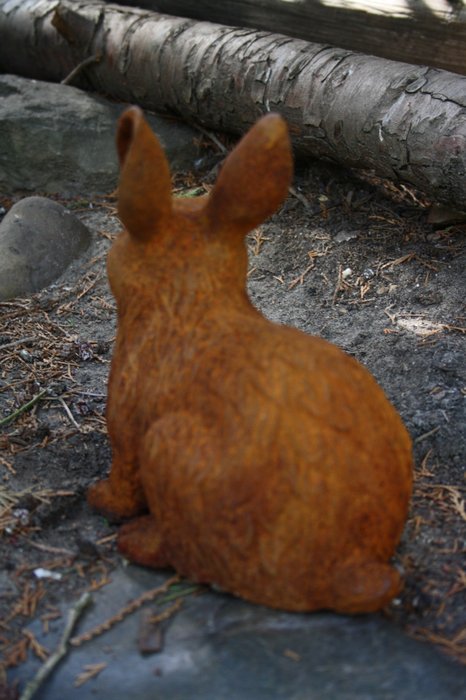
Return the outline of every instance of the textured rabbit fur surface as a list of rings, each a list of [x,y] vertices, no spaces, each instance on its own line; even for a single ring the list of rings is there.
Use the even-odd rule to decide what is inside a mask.
[[[137,106],[124,112],[118,125],[117,146],[120,162],[119,213],[125,228],[113,245],[108,258],[108,274],[118,313],[118,329],[110,376],[107,420],[113,455],[110,476],[89,488],[88,502],[100,511],[130,520],[119,529],[118,547],[131,561],[157,568],[171,568],[194,581],[210,583],[255,603],[292,611],[327,609],[348,613],[370,612],[384,607],[401,589],[401,575],[389,562],[399,541],[407,515],[412,485],[411,441],[401,419],[369,372],[336,346],[295,329],[270,322],[251,303],[246,292],[247,258],[245,235],[275,211],[286,196],[292,173],[292,157],[287,128],[281,116],[270,114],[259,120],[229,155],[210,194],[194,199],[172,197],[169,167],[161,147]]]

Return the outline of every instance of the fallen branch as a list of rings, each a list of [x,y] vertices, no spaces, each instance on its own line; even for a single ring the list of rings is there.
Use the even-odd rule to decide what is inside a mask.
[[[237,26],[241,26],[281,33],[309,41],[335,45],[394,60],[430,65],[464,74],[466,67],[466,9],[462,0],[408,0],[381,0],[361,1],[333,0],[327,3],[320,0],[301,0],[292,2],[281,0],[232,0],[226,2],[213,2],[209,0],[120,0],[118,4],[154,10],[161,13]]]
[[[59,81],[92,52],[103,57],[86,75],[83,86],[155,111],[180,115],[187,121],[201,123],[203,128],[242,134],[264,113],[275,110],[287,119],[297,155],[327,158],[347,166],[372,170],[380,177],[403,181],[424,191],[429,198],[463,210],[466,200],[466,77],[437,69],[401,63],[267,32],[196,21],[97,2],[45,0],[14,3],[0,2],[0,70],[22,74],[34,78]]]
[[[0,351],[2,351],[6,349],[11,349],[12,347],[16,347],[19,345],[28,344],[35,341],[37,337],[33,336],[28,336],[12,341],[0,345]]]
[[[69,612],[67,622],[62,637],[56,650],[40,668],[36,675],[28,682],[20,697],[20,700],[30,700],[43,682],[69,650],[69,641],[74,628],[77,622],[85,609],[91,601],[91,595],[86,591]]]
[[[101,55],[102,54],[98,53],[85,59],[76,66],[61,82],[62,84],[66,85],[70,85],[80,72],[85,68],[92,64],[97,63],[101,60]]]
[[[29,401],[24,404],[11,414],[0,420],[0,427],[7,425],[18,417],[23,413],[27,411],[33,407],[48,391],[48,389],[43,389]]]

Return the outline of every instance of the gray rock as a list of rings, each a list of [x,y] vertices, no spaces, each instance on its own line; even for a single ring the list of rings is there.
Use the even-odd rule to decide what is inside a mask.
[[[415,700],[457,700],[466,697],[466,670],[439,655],[433,648],[409,638],[388,621],[377,615],[348,617],[331,614],[289,614],[251,605],[226,595],[206,591],[204,595],[187,597],[182,610],[175,615],[165,628],[163,645],[159,653],[142,655],[137,648],[144,622],[144,610],[132,614],[104,634],[71,650],[67,657],[34,696],[35,700],[129,700],[153,700],[157,698],[184,700]],[[132,565],[112,572],[112,582],[94,595],[95,603],[86,613],[77,633],[84,632],[110,618],[131,600],[161,583],[164,576]],[[40,619],[30,626],[40,643],[53,650],[56,645],[66,620],[65,616],[51,624],[52,633],[45,637]],[[32,658],[11,672],[11,680],[18,679],[22,688],[36,671],[41,662]],[[74,681],[87,664],[107,663],[100,675],[78,688],[74,687]],[[148,606],[155,614],[161,610]]]
[[[466,379],[466,366],[463,352],[450,350],[451,349],[442,349],[434,353],[432,363],[434,367],[441,370],[446,373],[456,376],[461,379]]]
[[[62,195],[108,193],[117,186],[118,166],[115,148],[115,131],[117,118],[128,105],[113,102],[70,86],[37,81],[3,74],[0,78],[0,187],[7,191],[30,191],[46,193],[61,193]],[[179,122],[147,114],[149,122],[161,141],[173,171],[191,168],[198,154],[197,131]]]
[[[17,202],[10,210],[0,224],[0,300],[27,295],[38,291],[59,277],[71,261],[80,255],[90,243],[91,235],[88,229],[72,214],[60,204],[44,197],[28,197]]]

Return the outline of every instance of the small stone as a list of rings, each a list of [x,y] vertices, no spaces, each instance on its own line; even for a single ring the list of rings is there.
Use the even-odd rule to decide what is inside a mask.
[[[377,295],[382,295],[388,293],[390,289],[388,286],[380,285],[376,290]]]
[[[24,361],[28,362],[32,362],[33,360],[33,358],[31,354],[25,349],[21,349],[19,352],[19,354]]]
[[[0,300],[29,295],[42,289],[60,276],[73,259],[79,256],[89,245],[91,238],[89,230],[72,214],[60,204],[44,197],[27,197],[16,203],[10,210],[0,224]]]
[[[59,582],[62,578],[62,573],[54,572],[44,568],[40,567],[33,570],[34,575],[38,579],[51,579]]]
[[[341,243],[349,241],[357,238],[358,236],[358,232],[356,231],[341,231],[335,236],[334,241],[337,243]]]
[[[375,273],[373,269],[371,268],[365,268],[362,273],[363,278],[367,281],[368,281],[374,277],[375,275]]]
[[[461,352],[453,350],[440,350],[433,354],[432,365],[436,368],[448,373],[455,375],[461,378],[466,378],[466,368],[464,360],[464,354]]]

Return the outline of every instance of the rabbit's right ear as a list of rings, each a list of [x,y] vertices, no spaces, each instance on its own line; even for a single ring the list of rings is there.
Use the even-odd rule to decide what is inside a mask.
[[[121,170],[118,192],[118,209],[121,220],[131,236],[141,241],[147,241],[155,235],[164,221],[170,217],[172,207],[170,171],[165,155],[157,139],[148,125],[139,107],[131,107],[125,111],[119,120],[116,141]]]
[[[233,233],[244,234],[262,222],[275,211],[285,198],[292,178],[292,151],[287,126],[284,120],[277,114],[270,113],[259,120],[242,139],[225,161],[213,190],[210,194],[206,209],[212,228],[218,227]]]

